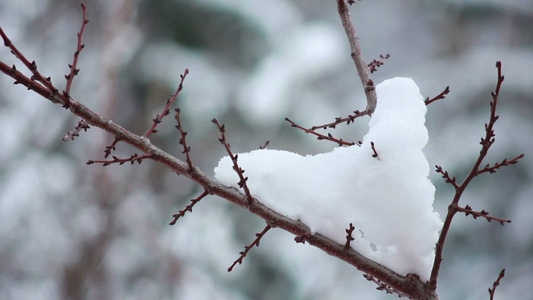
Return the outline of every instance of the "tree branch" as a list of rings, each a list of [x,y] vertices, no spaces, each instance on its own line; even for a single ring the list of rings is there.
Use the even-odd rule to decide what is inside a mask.
[[[501,163],[491,167],[488,165],[483,169],[480,170],[480,166],[495,140],[494,125],[499,117],[496,113],[497,104],[501,86],[504,80],[501,70],[501,61],[496,61],[497,75],[497,81],[495,91],[491,93],[492,99],[490,102],[490,113],[489,122],[485,124],[485,137],[480,139],[481,149],[479,155],[470,172],[460,185],[455,182],[455,177],[451,178],[450,175],[439,166],[437,166],[437,172],[441,173],[447,182],[453,185],[456,191],[453,199],[451,203],[448,207],[448,211],[438,240],[436,246],[436,253],[428,287],[435,291],[437,287],[437,281],[440,268],[443,257],[443,250],[447,235],[450,229],[452,220],[456,213],[460,211],[471,214],[475,217],[480,216],[488,220],[493,219],[499,221],[502,225],[510,220],[498,219],[492,217],[488,218],[484,211],[475,214],[471,210],[460,208],[459,203],[464,191],[473,179],[481,173],[493,171],[502,166],[516,163],[524,155],[520,155],[512,160],[505,160]]]
[[[375,110],[377,103],[377,97],[374,84],[370,77],[370,70],[362,55],[359,43],[359,38],[350,17],[350,13],[347,4],[346,0],[337,0],[338,11],[350,45],[351,51],[351,56],[354,62],[366,96],[367,100],[366,113],[371,116]]]

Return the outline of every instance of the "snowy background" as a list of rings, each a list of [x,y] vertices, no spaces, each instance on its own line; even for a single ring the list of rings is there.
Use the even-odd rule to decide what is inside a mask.
[[[379,291],[354,268],[307,245],[295,244],[290,234],[272,229],[239,267],[229,274],[225,271],[264,226],[262,220],[217,197],[206,198],[174,226],[168,226],[172,216],[201,192],[201,188],[151,162],[133,166],[85,166],[87,159],[100,159],[111,138],[95,129],[66,144],[60,138],[79,121],[55,105],[29,93],[5,76],[0,76],[0,244],[0,299],[354,299],[396,299]],[[304,0],[238,1],[190,0],[100,1],[88,0],[90,22],[86,30],[80,68],[72,93],[76,99],[136,133],[143,134],[179,82],[179,74],[190,68],[179,103],[194,163],[210,175],[225,151],[217,140],[219,133],[210,121],[214,117],[226,124],[229,140],[235,152],[253,151],[269,139],[271,149],[285,149],[304,155],[330,151],[337,145],[318,140],[290,127],[285,116],[306,127],[331,121],[366,106],[334,1]],[[460,202],[514,221],[505,227],[457,215],[446,245],[438,292],[442,299],[488,299],[487,290],[503,267],[508,271],[497,291],[498,299],[522,299],[533,278],[533,195],[531,150],[533,137],[533,2],[525,0],[502,1],[359,1],[351,10],[367,62],[389,52],[392,57],[372,76],[376,83],[395,76],[413,77],[425,98],[435,96],[449,84],[451,92],[447,98],[429,106],[426,121],[430,139],[424,150],[432,170],[430,176],[436,187],[436,210],[443,216],[454,192],[432,169],[437,163],[461,179],[479,152],[484,123],[488,120],[490,93],[496,82],[495,60],[501,60],[506,78],[501,95],[495,143],[486,163],[526,153],[519,164],[477,179]],[[16,45],[62,88],[72,57],[81,20],[79,2],[68,0],[28,0],[0,2],[0,24]],[[170,116],[152,141],[164,149],[181,157],[178,135]],[[331,132],[346,140],[361,140],[367,129],[367,118]],[[9,64],[17,62],[7,48],[1,48],[0,59]],[[117,152],[128,157],[132,150],[122,145]]]

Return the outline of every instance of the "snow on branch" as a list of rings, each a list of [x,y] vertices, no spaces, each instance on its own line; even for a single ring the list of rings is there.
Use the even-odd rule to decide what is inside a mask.
[[[73,114],[83,119],[91,126],[98,127],[114,137],[113,143],[106,147],[105,157],[110,156],[118,142],[123,142],[149,155],[152,160],[159,162],[174,172],[182,175],[199,184],[209,194],[216,195],[244,208],[266,220],[273,227],[279,227],[299,237],[303,237],[307,243],[320,249],[325,252],[342,260],[362,271],[378,278],[387,278],[388,284],[411,295],[420,295],[425,294],[423,284],[418,280],[403,276],[365,257],[352,249],[346,250],[342,245],[323,235],[311,232],[308,226],[299,221],[291,219],[267,207],[258,201],[249,202],[251,195],[246,195],[231,187],[222,184],[218,181],[208,176],[197,168],[190,171],[189,165],[157,147],[146,137],[134,134],[112,121],[100,115],[81,103],[60,93],[51,83],[51,79],[46,79],[36,69],[36,63],[30,63],[14,46],[0,26],[0,34],[6,46],[11,49],[22,62],[32,70],[32,78],[27,77],[13,66],[9,66],[0,61],[0,71],[15,80],[15,84],[20,84],[53,103],[59,104],[66,108]],[[117,158],[106,162],[111,163],[120,163],[121,159]],[[134,159],[125,159],[126,163]]]

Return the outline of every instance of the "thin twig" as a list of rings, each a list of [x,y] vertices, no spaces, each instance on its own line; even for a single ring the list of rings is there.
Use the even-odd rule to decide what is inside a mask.
[[[193,168],[192,162],[190,156],[190,150],[191,150],[190,146],[187,146],[186,142],[186,138],[187,132],[183,131],[180,118],[180,112],[181,112],[179,108],[175,108],[176,114],[176,116],[175,116],[177,123],[178,124],[174,126],[180,131],[181,137],[178,143],[183,146],[184,150],[181,152],[186,155],[186,161],[188,165],[189,169],[189,171],[192,171],[194,167]]]
[[[505,223],[511,223],[512,221],[510,220],[493,217],[488,214],[490,213],[484,210],[483,210],[479,212],[478,211],[474,211],[470,205],[466,205],[465,208],[459,207],[458,206],[457,211],[465,213],[465,216],[473,215],[472,216],[475,220],[479,217],[485,218],[489,223],[493,220],[499,222],[503,227]]]
[[[170,107],[172,104],[176,99],[178,95],[183,88],[183,83],[185,79],[189,72],[189,70],[185,69],[184,73],[180,75],[180,82],[178,88],[174,94],[169,98],[166,101],[166,105],[161,114],[157,114],[155,118],[151,120],[153,121],[153,122],[150,128],[146,131],[144,135],[145,137],[149,137],[152,133],[156,133],[157,132],[156,128],[158,124],[162,122],[163,118],[169,114],[170,114]]]
[[[452,220],[456,213],[460,211],[465,211],[459,205],[459,201],[465,189],[475,177],[481,174],[480,167],[490,148],[495,140],[494,126],[499,117],[496,112],[501,86],[504,80],[501,70],[501,61],[496,61],[497,75],[497,81],[495,91],[491,93],[492,99],[490,102],[490,113],[489,122],[485,124],[485,137],[482,138],[480,143],[482,147],[479,155],[470,172],[462,183],[459,185],[455,182],[455,178],[450,178],[447,172],[444,171],[437,165],[437,171],[442,174],[446,181],[452,184],[456,191],[453,199],[451,203],[448,207],[448,211],[438,240],[436,246],[435,257],[429,283],[429,288],[436,291],[437,285],[437,280],[443,256],[443,250],[447,235],[450,229]],[[512,160],[513,164],[524,155],[521,155]],[[481,170],[488,170],[485,172],[490,172],[491,168],[487,167]],[[501,219],[497,219],[505,222],[508,220]],[[509,165],[508,160],[505,165]],[[470,211],[473,216],[475,215]]]
[[[505,269],[502,269],[497,279],[493,284],[492,290],[490,287],[488,290],[490,296],[490,300],[494,300],[494,296],[497,286],[499,286],[501,280],[505,275]]]
[[[33,74],[31,78],[29,78],[17,71],[15,65],[10,67],[3,63],[0,64],[0,70],[9,76],[16,79],[15,84],[21,83],[29,89],[27,90],[34,90],[39,94],[55,103],[61,103],[64,107],[68,107],[69,99],[62,95],[58,97],[58,90],[51,82],[51,77],[44,77],[37,69],[37,65],[35,61],[30,62],[18,49],[10,40],[1,27],[0,28],[0,35],[2,38],[6,47],[10,48],[12,54],[23,63],[28,70]]]
[[[141,163],[144,159],[151,158],[153,154],[149,153],[148,153],[141,155],[134,153],[128,158],[124,158],[122,159],[116,156],[112,156],[113,160],[90,160],[85,164],[89,165],[96,164],[101,164],[104,166],[108,166],[112,164],[117,164],[122,165],[128,162],[132,164],[136,163],[141,164]]]
[[[353,232],[355,228],[351,222],[349,225],[349,228],[345,230],[347,234],[346,237],[346,242],[344,246],[344,250],[345,248],[346,250],[350,248],[351,241],[355,240],[355,239],[352,235]]]
[[[379,60],[373,59],[368,65],[371,74],[372,74],[377,71],[377,70],[380,66],[384,65],[384,60],[388,59],[390,56],[390,54],[385,54],[387,55],[380,55],[380,59]]]
[[[481,174],[487,172],[491,174],[495,173],[497,169],[501,168],[502,167],[511,165],[517,163],[519,159],[523,158],[525,154],[520,154],[520,155],[510,160],[505,159],[501,162],[496,162],[492,167],[488,164],[482,169],[479,170],[477,174]]]
[[[174,220],[169,223],[169,225],[175,225],[175,224],[179,218],[184,216],[186,213],[187,212],[192,212],[192,209],[194,206],[196,204],[202,199],[208,195],[210,193],[206,190],[204,190],[204,191],[201,195],[194,199],[191,199],[191,203],[184,208],[184,209],[179,211],[178,214],[175,214],[171,216],[174,217]]]
[[[70,73],[64,77],[67,79],[66,87],[64,91],[64,95],[68,97],[70,93],[71,86],[74,78],[81,70],[77,69],[77,65],[79,57],[80,52],[82,51],[85,46],[82,42],[83,35],[86,26],[89,21],[87,18],[87,8],[85,4],[81,3],[81,7],[83,12],[83,18],[81,28],[77,36],[78,40],[77,45],[72,64],[69,64]]]
[[[351,146],[357,144],[353,142],[347,142],[342,139],[337,139],[333,137],[329,132],[327,136],[319,133],[311,129],[307,129],[295,123],[288,118],[284,119],[290,123],[291,123],[291,127],[294,127],[302,130],[306,133],[312,134],[316,136],[318,140],[326,140],[331,141],[336,143],[340,146]]]
[[[379,156],[376,150],[374,142],[371,141],[370,144],[371,142],[371,148],[373,151],[372,157],[378,159],[379,161]]]
[[[428,96],[424,101],[426,105],[428,105],[438,100],[443,99],[447,96],[446,95],[450,92],[449,86],[447,86],[440,94],[431,99],[430,100]]]
[[[245,250],[240,252],[240,257],[228,268],[228,272],[231,272],[233,269],[237,264],[238,263],[239,265],[242,264],[243,260],[251,249],[255,246],[259,247],[260,241],[263,236],[272,228],[271,225],[267,224],[263,230],[259,233],[256,233],[256,238],[250,245],[246,246],[245,245]]]
[[[243,189],[247,198],[248,205],[252,204],[254,200],[246,183],[249,177],[245,177],[244,174],[245,170],[242,169],[238,164],[238,154],[234,155],[230,149],[230,145],[227,141],[225,135],[225,126],[220,124],[217,119],[212,119],[212,122],[216,124],[221,134],[221,138],[219,140],[224,146],[233,163],[233,169],[238,175],[240,179],[238,183],[239,187]]]
[[[349,116],[343,118],[339,117],[335,118],[335,121],[330,123],[325,124],[311,127],[310,131],[311,130],[324,129],[330,128],[334,128],[338,125],[345,122],[346,122],[348,126],[349,124],[354,122],[356,118],[364,116],[370,114],[366,110],[361,112],[357,110],[355,110],[353,115],[347,115]]]
[[[67,131],[67,134],[61,139],[66,142],[67,141],[74,140],[75,137],[78,137],[80,132],[83,131],[87,132],[87,131],[90,127],[88,123],[84,120],[80,120],[74,130],[75,131]]]
[[[268,139],[264,144],[259,147],[261,149],[266,149],[270,142]]]
[[[382,291],[384,291],[388,294],[396,294],[400,297],[405,296],[404,294],[396,290],[389,285],[382,281],[383,280],[378,279],[375,277],[365,273],[364,275],[363,273],[363,277],[369,281],[376,283],[379,286],[375,289]]]

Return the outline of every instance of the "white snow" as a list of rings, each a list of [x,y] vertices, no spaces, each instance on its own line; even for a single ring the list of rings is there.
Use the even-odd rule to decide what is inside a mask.
[[[248,186],[254,196],[267,206],[293,219],[300,219],[314,232],[320,233],[340,243],[345,244],[345,230],[351,222],[355,227],[353,249],[403,275],[410,273],[418,274],[422,280],[428,280],[434,256],[434,248],[442,222],[438,214],[434,211],[433,206],[435,188],[428,178],[429,166],[422,149],[428,141],[428,135],[425,123],[426,106],[415,82],[408,78],[394,78],[385,81],[377,86],[378,104],[375,112],[369,123],[369,132],[364,136],[362,146],[339,147],[328,153],[304,156],[287,151],[275,150],[258,150],[238,155],[238,163],[246,172]],[[237,187],[238,177],[233,169],[230,157],[223,157],[215,169],[216,178],[226,184]],[[374,142],[379,158],[372,157],[371,142]]]

